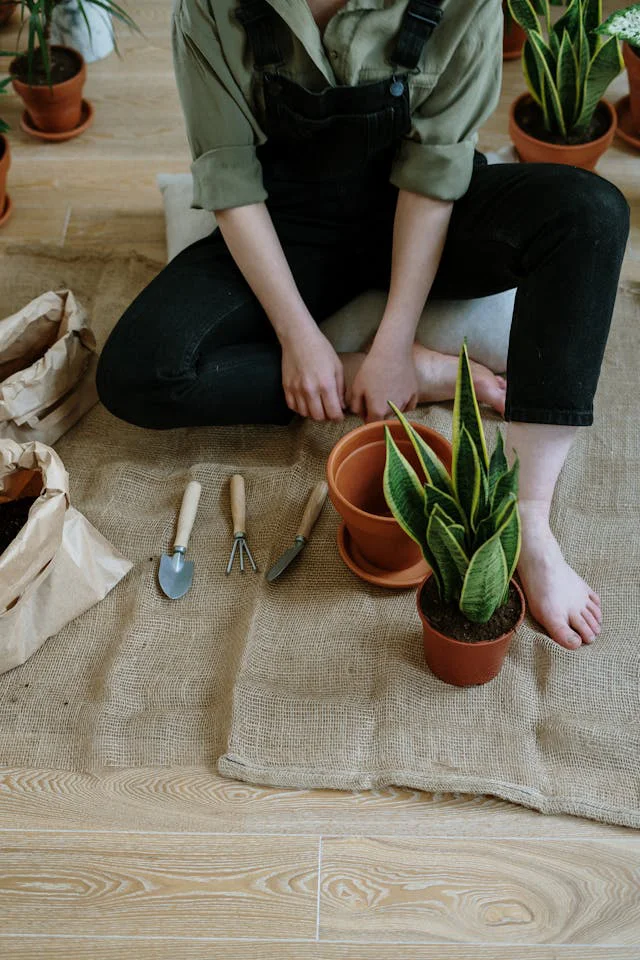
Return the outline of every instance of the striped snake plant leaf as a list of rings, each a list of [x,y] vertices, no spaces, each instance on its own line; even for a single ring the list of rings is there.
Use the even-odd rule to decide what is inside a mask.
[[[621,41],[625,41],[632,46],[640,48],[640,3],[638,3],[613,13],[596,29],[599,34],[617,37]]]
[[[537,62],[533,47],[528,37],[524,44],[521,57],[523,76],[529,93],[538,105],[542,108],[542,104],[539,87]]]
[[[450,475],[443,463],[427,443],[411,425],[404,415],[393,403],[389,402],[389,405],[401,423],[417,454],[420,464],[429,483],[434,487],[440,490],[445,494],[454,497],[454,490]]]
[[[477,512],[480,498],[481,476],[481,465],[475,445],[467,429],[463,425],[458,442],[458,455],[454,463],[454,471],[453,480],[457,499],[472,528],[475,532]]]
[[[591,59],[600,45],[601,40],[596,31],[602,20],[602,0],[581,0],[582,6],[582,18],[586,35],[588,39]]]
[[[463,427],[467,430],[474,444],[483,471],[488,473],[489,461],[481,417],[473,383],[466,339],[464,338],[459,357],[453,412],[452,441],[452,475],[455,475],[457,458],[459,453],[460,435]]]
[[[566,126],[562,106],[554,78],[553,63],[549,64],[550,51],[543,38],[533,33],[530,37],[538,69],[538,75],[540,84],[542,105],[545,116],[545,125],[550,124],[552,129],[557,128],[563,137],[567,135]]]
[[[502,500],[510,494],[514,494],[517,498],[519,482],[519,459],[517,455],[511,468],[499,478],[494,489],[492,500],[492,509],[502,502]]]
[[[425,501],[425,514],[427,519],[429,518],[436,505],[440,507],[450,524],[457,524],[462,526],[463,530],[467,530],[467,520],[457,500],[433,486],[425,485],[424,489]]]
[[[512,503],[516,503],[516,497],[514,493],[510,493],[498,503],[492,512],[479,524],[475,535],[473,547],[473,552],[478,549],[483,543],[494,535],[504,521],[506,514]]]
[[[587,128],[598,104],[611,82],[620,73],[624,66],[619,42],[617,38],[609,38],[595,53],[588,67],[584,89],[583,101],[580,113],[576,121],[575,127],[577,131]]]
[[[386,502],[400,527],[422,548],[425,544],[425,494],[421,483],[413,468],[399,450],[394,441],[389,428],[385,426],[386,460],[383,478],[383,489]]]
[[[533,33],[540,33],[540,25],[538,17],[539,10],[528,0],[508,0],[508,7],[512,16],[516,21],[528,34]]]
[[[564,13],[556,22],[553,26],[553,31],[560,40],[564,33],[568,33],[572,45],[577,51],[579,44],[579,38],[581,18],[581,7],[580,0],[571,0]]]
[[[490,460],[488,477],[489,487],[489,496],[492,500],[495,487],[498,480],[508,469],[508,464],[504,450],[504,443],[501,431],[497,429],[496,434],[496,444]]]
[[[498,531],[472,556],[464,580],[460,597],[460,610],[471,621],[485,623],[489,620],[499,605],[504,595],[508,572],[506,559]]]
[[[449,530],[448,525],[443,521],[440,509],[436,507],[430,517],[427,529],[427,542],[442,582],[443,590],[442,599],[444,603],[449,603],[458,599],[461,587],[469,562],[468,558],[456,538]]]
[[[511,580],[516,569],[520,554],[521,548],[521,525],[517,502],[513,501],[504,513],[504,519],[498,531],[507,566],[507,583]]]
[[[567,126],[571,128],[579,114],[581,89],[579,81],[577,57],[567,31],[563,35],[557,62],[556,77],[556,83],[560,100],[562,104],[563,112],[567,122]]]

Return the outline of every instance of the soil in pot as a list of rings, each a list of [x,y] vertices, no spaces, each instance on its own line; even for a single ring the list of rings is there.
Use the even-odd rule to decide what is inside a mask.
[[[9,501],[4,503],[0,503],[0,555],[4,552],[26,523],[30,508],[38,497],[23,497],[23,498]]]
[[[543,142],[564,146],[573,146],[591,142],[605,135],[611,126],[611,118],[605,106],[601,102],[597,107],[586,134],[582,136],[572,136],[564,139],[560,134],[550,133],[544,126],[542,110],[539,105],[530,99],[526,99],[517,106],[515,113],[515,118],[523,132],[534,138]]]
[[[66,81],[77,75],[82,65],[78,57],[71,49],[54,47],[51,51],[51,84],[58,84]],[[29,77],[28,60],[26,54],[16,58],[11,67],[11,73],[21,81],[32,86],[45,86],[49,83],[44,66],[40,50],[36,50],[33,60],[31,77]]]
[[[465,618],[455,603],[444,604],[440,602],[434,577],[430,577],[420,595],[420,605],[425,617],[434,628],[443,634],[459,641],[471,643],[496,639],[511,631],[517,623],[521,612],[521,604],[519,595],[513,583],[510,584],[508,602],[503,606],[498,608],[486,623],[475,623]]]

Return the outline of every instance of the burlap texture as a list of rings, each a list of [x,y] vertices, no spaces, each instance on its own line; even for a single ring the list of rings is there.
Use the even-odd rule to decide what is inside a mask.
[[[413,591],[393,594],[361,583],[341,564],[334,541],[339,519],[328,503],[305,553],[280,582],[270,585],[252,573],[223,574],[232,539],[228,485],[231,474],[241,472],[247,480],[249,541],[262,573],[292,540],[308,494],[335,440],[356,422],[335,426],[298,423],[290,428],[195,429],[166,432],[143,431],[118,422],[98,406],[56,446],[70,474],[71,500],[136,568],[103,602],[46,643],[26,664],[0,678],[0,763],[91,770],[103,766],[216,765],[227,775],[264,784],[362,789],[392,783],[431,790],[493,794],[549,812],[564,812],[640,827],[640,545],[637,368],[640,351],[640,288],[627,285],[620,293],[598,396],[595,426],[581,430],[560,479],[553,511],[553,525],[567,558],[602,596],[605,626],[595,645],[573,653],[562,650],[525,620],[499,678],[482,688],[462,690],[442,685],[425,668]],[[0,261],[0,281],[7,314],[45,289],[70,287],[88,308],[99,343],[122,310],[159,267],[137,258],[68,257],[12,251]],[[162,597],[156,584],[158,556],[170,546],[181,496],[188,479],[199,479],[204,488],[189,552],[196,565],[194,585],[187,597],[174,603]],[[418,418],[451,436],[451,403],[422,409]],[[492,446],[499,418],[486,410],[487,439]]]

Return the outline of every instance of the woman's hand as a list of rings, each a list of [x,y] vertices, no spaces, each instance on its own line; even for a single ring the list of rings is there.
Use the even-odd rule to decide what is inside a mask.
[[[315,327],[297,331],[282,342],[282,380],[286,401],[289,408],[303,416],[319,421],[328,420],[340,421],[344,419],[344,374],[342,364],[332,345],[318,329]]]
[[[418,385],[412,350],[407,351],[403,349],[389,350],[381,349],[374,343],[355,378],[348,399],[351,411],[367,422],[384,419],[393,414],[387,402],[392,401],[402,412],[415,410],[418,399]]]

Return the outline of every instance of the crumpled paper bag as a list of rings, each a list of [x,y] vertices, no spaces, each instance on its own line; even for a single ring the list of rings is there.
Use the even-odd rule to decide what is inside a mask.
[[[83,516],[69,504],[68,475],[61,460],[52,449],[38,442],[19,444],[11,440],[0,439],[0,503],[29,496],[39,497],[31,506],[26,524],[0,556],[0,674],[23,663],[48,639],[68,623],[103,599],[133,566]]]
[[[95,337],[89,327],[87,314],[69,289],[56,292],[50,291],[36,298],[16,313],[0,321],[0,438],[8,438],[21,442],[33,440],[52,445],[98,401],[95,376],[97,361]]]

